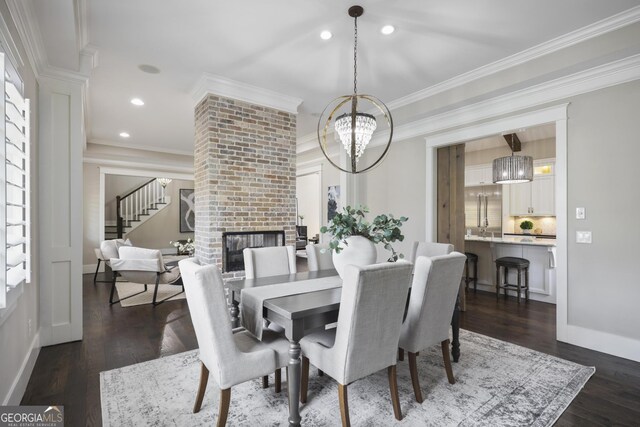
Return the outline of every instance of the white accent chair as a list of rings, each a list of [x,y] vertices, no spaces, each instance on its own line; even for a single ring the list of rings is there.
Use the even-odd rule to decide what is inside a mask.
[[[309,271],[315,271],[333,269],[335,268],[333,263],[332,252],[330,249],[328,244],[308,244],[306,247],[306,251]]]
[[[119,258],[110,258],[110,265],[113,272],[113,277],[109,303],[113,304],[140,294],[147,291],[149,284],[155,284],[153,299],[152,303],[155,306],[185,291],[184,287],[180,281],[180,270],[177,265],[172,268],[167,268],[164,263],[162,255],[160,250],[148,249],[129,246],[123,246],[119,248]],[[117,275],[130,282],[144,284],[144,290],[116,301],[113,300],[115,290]],[[181,291],[165,298],[157,302],[157,295],[159,284],[173,284],[180,285],[182,289]]]
[[[419,256],[416,261],[407,316],[402,326],[399,344],[400,349],[408,351],[409,365],[415,397],[420,404],[423,400],[418,375],[416,358],[419,352],[436,344],[441,344],[445,368],[449,382],[454,385],[455,380],[453,375],[449,351],[449,327],[454,309],[466,258],[464,254],[456,252],[450,254],[432,257]]]
[[[454,251],[454,245],[446,243],[426,242],[419,242],[415,241],[413,245],[410,261],[415,265],[417,257],[422,256],[431,257],[443,255],[446,255]]]
[[[272,276],[294,274],[297,272],[295,250],[294,246],[274,246],[276,247],[253,248],[244,248],[243,253],[246,279],[250,279]]]
[[[111,258],[119,258],[119,247],[124,246],[132,246],[131,240],[127,239],[126,241],[123,239],[112,239],[101,242],[100,248],[94,248],[94,252],[96,256],[97,260],[97,265],[93,281],[95,285],[98,282],[104,282],[111,283],[111,280],[102,281],[98,281],[97,278],[100,266],[102,262],[109,267]]]
[[[343,426],[350,426],[347,393],[347,385],[387,367],[391,398],[396,419],[401,420],[402,416],[398,397],[396,373],[396,352],[409,288],[412,265],[406,262],[376,264],[362,267],[347,264],[344,273],[340,309],[338,317],[337,328],[311,334],[303,338],[300,342],[303,357],[302,361],[301,402],[306,403],[310,363],[319,368],[338,382],[340,408]]]
[[[245,269],[245,275],[247,279],[252,279],[273,276],[294,274],[297,272],[295,250],[294,246],[276,246],[274,247],[252,248],[244,248],[243,254]],[[275,392],[278,393],[281,391],[281,372],[279,368],[274,374]],[[284,333],[284,328],[276,324],[270,323],[265,320],[265,325],[274,332],[280,333]],[[268,375],[263,378],[263,388],[268,388]]]
[[[268,330],[264,330],[262,343],[241,328],[232,330],[227,308],[223,280],[219,269],[214,265],[200,265],[192,258],[179,261],[179,267],[182,273],[187,300],[200,351],[201,367],[200,381],[193,412],[196,413],[200,411],[210,373],[220,388],[220,397],[217,427],[225,426],[230,402],[231,387],[244,382],[267,375],[288,364],[288,357],[289,344],[287,340]]]

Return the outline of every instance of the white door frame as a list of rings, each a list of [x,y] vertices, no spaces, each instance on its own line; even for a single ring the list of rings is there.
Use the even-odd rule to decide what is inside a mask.
[[[146,177],[163,177],[180,180],[194,180],[194,175],[189,173],[171,172],[159,169],[153,169],[141,170],[117,167],[109,167],[99,166],[99,172],[100,176],[99,181],[99,241],[101,242],[105,240],[105,193],[106,175],[120,175]]]
[[[463,127],[448,132],[426,137],[426,241],[435,241],[437,236],[437,148],[453,145],[498,134],[516,129],[531,127],[555,122],[556,140],[555,187],[556,219],[557,229],[557,251],[556,274],[557,289],[556,314],[556,338],[560,341],[568,342],[567,326],[568,322],[567,300],[568,278],[567,260],[568,232],[567,169],[567,114],[568,102],[551,107],[511,116],[500,118],[478,124],[471,124],[473,119],[455,124]]]
[[[322,224],[323,216],[323,196],[322,173],[322,163],[303,167],[297,169],[296,174],[296,178],[307,175],[316,174],[319,176],[319,187],[318,189],[320,198],[319,209],[319,218],[320,224]],[[320,234],[320,238],[322,241],[322,234]],[[296,222],[297,224],[297,217]]]

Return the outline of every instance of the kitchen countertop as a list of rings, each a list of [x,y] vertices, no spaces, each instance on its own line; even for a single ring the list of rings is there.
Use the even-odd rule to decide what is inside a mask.
[[[486,237],[476,236],[465,236],[465,241],[472,241],[493,243],[525,245],[537,246],[556,247],[556,239],[536,239],[534,236],[530,237],[497,237],[493,238],[490,236]]]

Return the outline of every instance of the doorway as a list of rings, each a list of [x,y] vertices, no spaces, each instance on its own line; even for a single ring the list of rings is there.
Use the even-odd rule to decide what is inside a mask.
[[[501,134],[515,129],[526,128],[549,124],[555,124],[555,197],[556,219],[556,337],[559,341],[567,341],[567,288],[568,284],[567,271],[567,118],[567,111],[568,103],[557,106],[503,118],[499,118],[479,124],[471,124],[472,120],[463,123],[459,123],[460,127],[451,131],[432,136],[426,138],[426,236],[427,241],[436,241],[437,233],[437,205],[436,201],[437,187],[437,149],[467,142],[473,140]]]
[[[322,217],[322,176],[321,167],[298,171],[296,182],[297,212],[297,225],[302,226],[306,226],[306,235],[310,238],[319,237]]]

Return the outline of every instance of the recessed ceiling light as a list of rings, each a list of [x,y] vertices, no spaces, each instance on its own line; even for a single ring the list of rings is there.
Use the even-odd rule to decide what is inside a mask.
[[[324,40],[328,40],[331,39],[332,35],[331,31],[325,30],[320,33],[320,37]]]
[[[136,106],[143,106],[145,104],[144,101],[139,98],[133,98],[129,101],[132,102],[130,103]]]
[[[129,138],[130,136],[130,134],[126,132],[122,132],[118,135],[122,138]]]
[[[152,65],[144,64],[142,64],[137,67],[142,71],[146,73],[155,74],[156,74],[160,73],[160,69]]]
[[[381,33],[385,35],[389,35],[393,33],[395,31],[395,27],[391,25],[386,25],[381,28]]]

